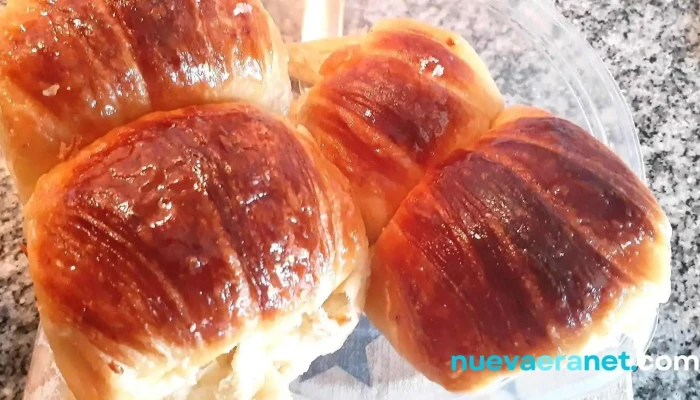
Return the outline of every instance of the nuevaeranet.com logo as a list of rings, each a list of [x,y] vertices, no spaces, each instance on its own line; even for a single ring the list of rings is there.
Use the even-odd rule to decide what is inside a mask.
[[[578,355],[540,356],[526,355],[522,356],[494,355],[487,356],[483,355],[478,356],[472,355],[453,355],[451,361],[451,370],[456,371],[512,371],[516,370],[529,371],[610,371],[621,369],[627,371],[634,371],[638,369],[644,371],[656,370],[665,371],[672,370],[679,371],[700,370],[700,358],[694,355],[686,356],[672,356],[665,355],[654,357],[645,354],[635,363],[628,353],[623,352],[618,355]]]

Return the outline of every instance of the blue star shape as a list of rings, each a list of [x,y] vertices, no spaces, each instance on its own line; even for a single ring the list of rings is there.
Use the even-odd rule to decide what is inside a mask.
[[[311,365],[308,371],[300,377],[300,382],[306,381],[336,366],[344,370],[350,375],[367,386],[371,388],[371,376],[367,358],[366,347],[382,334],[373,326],[366,317],[362,317],[358,325],[346,341],[342,348],[332,354],[317,358]]]

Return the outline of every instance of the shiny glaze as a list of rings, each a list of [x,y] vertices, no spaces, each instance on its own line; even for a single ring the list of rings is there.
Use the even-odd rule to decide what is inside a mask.
[[[457,134],[462,122],[469,118],[469,113],[461,113],[459,98],[450,91],[425,79],[421,79],[413,68],[394,58],[382,56],[364,56],[347,66],[342,72],[331,75],[322,82],[319,90],[323,96],[311,95],[306,102],[300,122],[312,132],[327,132],[328,136],[318,137],[327,155],[350,180],[358,185],[381,190],[401,198],[417,183],[429,162],[433,159],[442,138],[447,140]]]
[[[244,99],[263,106],[272,106],[263,90],[277,91],[282,98],[287,88],[273,88],[279,82],[287,82],[286,69],[282,72],[278,55],[271,52],[281,39],[258,1],[216,0],[170,0],[166,1],[104,0],[94,1],[72,0],[43,0],[29,3],[17,1],[9,5],[0,22],[0,81],[3,134],[2,143],[18,180],[22,198],[26,200],[35,180],[58,162],[67,158],[108,131],[153,111],[171,110],[184,106],[236,99]]]
[[[440,38],[427,36],[425,32],[409,29],[403,32],[387,31],[375,31],[371,38],[371,44],[373,51],[394,57],[411,66],[413,70],[428,78],[459,93],[466,94],[477,94],[481,98],[486,97],[483,92],[479,92],[482,83],[474,84],[479,78],[468,61],[459,57],[454,51],[454,39],[450,38],[440,41]],[[469,105],[485,113],[490,113],[488,105],[483,105],[478,101],[474,101]]]
[[[106,0],[108,10],[121,22],[149,91],[150,98],[155,109],[170,109],[187,104],[193,87],[212,88],[222,86],[232,79],[244,79],[262,82],[270,68],[268,64],[272,48],[269,25],[264,9],[258,1],[222,0],[211,1],[171,0],[165,2],[161,0]],[[203,101],[217,99],[214,97]]]
[[[422,26],[418,31],[413,24],[395,24],[373,31],[359,44],[337,51],[328,58],[320,70],[324,78],[309,92],[296,119],[307,128],[322,146],[323,151],[350,180],[364,215],[370,239],[374,239],[411,188],[419,181],[427,167],[442,159],[459,144],[473,141],[489,128],[492,119],[502,106],[499,99],[490,98],[470,63],[453,52],[454,41],[443,40],[441,33]]]
[[[470,150],[458,150],[433,169],[410,194],[377,242],[372,274],[383,282],[371,286],[367,314],[388,332],[393,332],[392,344],[430,378],[453,390],[471,389],[487,383],[489,373],[452,373],[450,362],[452,355],[554,355],[577,350],[626,299],[639,288],[667,280],[667,265],[658,264],[657,252],[668,246],[665,216],[647,189],[612,152],[574,124],[555,118],[522,118],[491,131]]]
[[[431,79],[422,79],[415,65],[408,64],[399,59],[384,55],[366,55],[348,62],[343,67],[343,71],[329,75],[322,83],[323,98],[330,103],[325,115],[342,120],[342,125],[327,127],[325,119],[311,122],[313,126],[333,133],[335,137],[350,153],[369,158],[369,163],[378,164],[375,158],[390,157],[384,154],[382,147],[395,147],[414,163],[424,167],[434,161],[440,147],[460,133],[464,126],[468,126],[472,118],[469,110],[465,110],[459,96],[450,90],[433,83]],[[391,159],[383,161],[391,163]],[[341,127],[345,129],[332,130]]]
[[[120,362],[129,365],[128,355],[113,347],[114,342],[145,354],[163,354],[170,347],[197,349],[197,345],[235,336],[247,324],[271,321],[314,297],[320,280],[342,279],[354,265],[339,260],[351,260],[357,249],[366,243],[357,229],[358,217],[352,207],[344,209],[346,223],[340,223],[337,208],[351,202],[348,194],[321,175],[333,176],[332,172],[321,170],[286,123],[249,105],[224,105],[190,108],[168,114],[156,114],[108,134],[71,161],[60,166],[42,179],[26,210],[31,270],[43,319],[55,325],[76,328],[96,346]]]

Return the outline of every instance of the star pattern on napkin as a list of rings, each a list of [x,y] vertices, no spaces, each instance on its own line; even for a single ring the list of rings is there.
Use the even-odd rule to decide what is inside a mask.
[[[311,365],[309,369],[305,374],[301,376],[300,381],[304,382],[336,366],[337,366],[362,383],[371,388],[371,378],[367,355],[366,347],[382,334],[373,326],[366,317],[362,317],[358,325],[346,341],[342,348],[332,354],[317,358]]]

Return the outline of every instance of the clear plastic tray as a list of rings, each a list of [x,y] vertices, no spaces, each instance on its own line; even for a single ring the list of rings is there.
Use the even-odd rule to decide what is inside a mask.
[[[286,40],[298,41],[302,38],[301,34],[305,4],[330,8],[339,6],[344,8],[343,34],[365,33],[375,22],[385,18],[404,17],[415,18],[459,33],[467,39],[487,64],[499,87],[509,103],[523,103],[542,107],[583,127],[618,153],[640,177],[644,177],[643,163],[639,144],[631,114],[617,85],[604,65],[586,42],[547,1],[526,0],[262,0],[279,26]]]
[[[321,0],[262,0],[288,40],[300,41],[305,4],[315,7],[342,7],[344,12],[341,23],[343,34],[365,33],[375,22],[385,18],[402,17],[414,18],[457,32],[466,38],[483,58],[509,104],[518,103],[539,106],[578,124],[615,151],[641,179],[645,179],[640,147],[629,109],[617,85],[603,64],[590,47],[548,2],[533,0]],[[524,373],[505,381],[484,396],[451,395],[423,378],[395,354],[388,344],[366,321],[356,331],[340,352],[317,360],[309,374],[293,384],[295,398],[312,400],[405,399],[575,399],[597,391],[619,378],[625,371],[601,372],[546,372]],[[622,351],[646,350],[655,328],[657,312],[651,309],[643,328],[632,338],[625,337],[603,354],[618,354]],[[328,10],[329,15],[339,15],[334,10]]]

